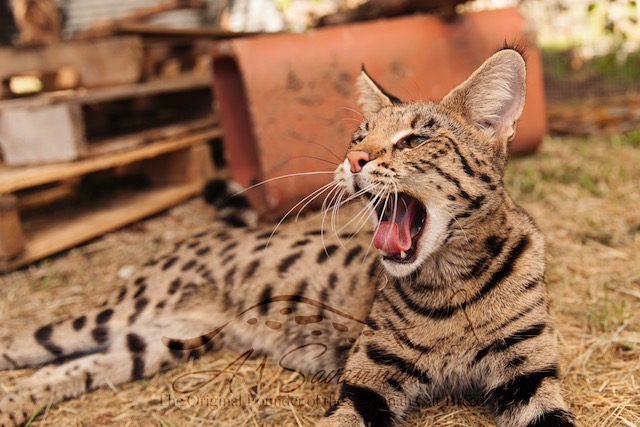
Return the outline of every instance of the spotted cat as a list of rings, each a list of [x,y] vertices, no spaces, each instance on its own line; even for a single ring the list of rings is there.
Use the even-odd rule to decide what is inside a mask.
[[[43,365],[62,359],[62,364],[45,366],[18,384],[15,391],[0,398],[0,420],[3,425],[20,424],[45,403],[64,400],[109,383],[118,384],[146,376],[222,346],[240,350],[252,348],[301,371],[340,370],[335,402],[317,426],[390,426],[402,419],[414,404],[428,404],[449,396],[485,402],[500,427],[572,426],[575,421],[561,395],[554,333],[548,311],[543,238],[529,216],[511,200],[502,183],[510,145],[525,99],[525,64],[520,52],[506,47],[488,59],[478,70],[440,102],[402,102],[385,91],[363,69],[358,84],[365,116],[336,172],[327,200],[334,212],[349,200],[362,199],[363,209],[352,217],[356,231],[361,220],[372,218],[373,230],[356,232],[290,223],[279,226],[255,226],[255,217],[242,196],[221,206],[218,223],[176,246],[171,252],[150,261],[107,305],[72,319],[1,338],[0,369]],[[218,182],[212,193],[222,195],[231,191]],[[372,244],[378,251],[374,257],[369,249]]]

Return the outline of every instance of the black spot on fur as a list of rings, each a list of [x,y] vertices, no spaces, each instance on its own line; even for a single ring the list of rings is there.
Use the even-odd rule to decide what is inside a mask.
[[[96,319],[96,324],[103,324],[108,322],[111,318],[114,312],[114,310],[110,308],[104,310],[97,314]]]
[[[473,198],[473,199],[469,205],[469,209],[476,210],[480,208],[484,203],[486,196],[484,195],[480,195],[480,196]]]
[[[268,246],[268,243],[265,243],[258,245],[253,248],[252,252],[255,253],[265,250]]]
[[[338,249],[338,245],[333,244],[326,247],[322,249],[318,255],[317,259],[317,263],[320,264],[324,263],[327,259],[331,257]]]
[[[184,349],[184,343],[181,341],[173,339],[172,339],[168,341],[167,346],[168,348],[172,350],[183,351]]]
[[[376,320],[370,317],[368,317],[365,322],[367,326],[368,326],[373,330],[379,330],[380,328],[380,327]]]
[[[63,351],[61,347],[51,342],[51,336],[53,332],[53,328],[50,324],[40,328],[35,332],[34,336],[36,341],[49,352],[57,356],[62,355]]]
[[[98,344],[102,344],[109,340],[109,330],[107,327],[103,326],[99,326],[95,328],[91,331],[91,333],[93,338]]]
[[[301,251],[292,254],[283,259],[278,266],[278,270],[280,274],[284,274],[290,269],[293,264],[303,256],[303,252]]]
[[[228,207],[239,208],[250,208],[250,204],[244,195],[240,194],[236,194],[231,189],[228,181],[217,179],[208,181],[205,185],[202,192],[204,200],[209,204],[216,206],[218,208]]]
[[[259,233],[256,237],[257,240],[268,239],[269,239],[279,234],[277,231],[273,232],[266,231],[268,232]]]
[[[207,246],[208,247],[204,247],[197,250],[196,253],[197,256],[203,256],[211,252],[211,248]]]
[[[233,286],[235,281],[236,268],[235,266],[230,269],[229,269],[225,275],[224,280],[227,287],[231,287]]]
[[[136,299],[140,297],[146,290],[146,285],[141,285],[143,286],[140,286],[133,296],[134,299]]]
[[[117,299],[117,303],[119,303],[123,301],[128,291],[126,286],[122,286],[118,294]]]
[[[129,316],[128,320],[128,324],[130,325],[134,323],[137,319],[140,314],[148,304],[149,300],[146,298],[141,298],[136,301],[135,305],[135,309],[134,313]]]
[[[253,277],[259,267],[261,263],[259,259],[255,259],[257,260],[254,260],[248,265],[244,275],[244,279],[245,281]]]
[[[77,331],[83,328],[86,324],[86,320],[87,320],[86,316],[82,315],[84,316],[77,317],[77,318],[73,320],[72,325],[73,329]]]
[[[390,409],[385,398],[378,393],[368,388],[348,384],[344,383],[341,388],[339,400],[342,401],[349,399],[353,404],[355,409],[362,417],[365,425],[371,427],[387,427],[393,425],[393,414]]]
[[[170,286],[168,290],[168,294],[172,295],[176,293],[180,287],[181,285],[181,279],[178,277],[176,277],[170,284]]]
[[[145,364],[144,360],[141,356],[136,354],[132,358],[132,366],[131,379],[136,380],[140,379],[144,377]]]
[[[348,251],[344,261],[344,266],[346,267],[350,265],[357,256],[363,252],[363,250],[364,250],[362,246],[357,246]]]
[[[144,340],[140,335],[132,333],[128,333],[126,337],[127,343],[127,348],[133,353],[138,353],[146,351],[146,344]]]
[[[501,238],[497,236],[493,235],[488,237],[485,241],[485,246],[491,255],[491,256],[495,258],[502,252],[504,244],[506,240],[505,238]]]
[[[225,254],[238,246],[238,242],[231,242],[221,249],[220,254]]]
[[[291,297],[292,304],[289,308],[293,311],[295,308],[296,303],[302,301],[302,297],[305,297],[306,292],[309,285],[307,281],[306,280],[302,280],[299,284],[293,295]]]
[[[318,299],[322,302],[327,303],[329,299],[329,291],[326,287],[324,288],[323,288],[320,294]]]
[[[191,270],[192,268],[196,266],[197,262],[194,258],[186,263],[181,267],[181,271],[184,272]]]
[[[293,243],[291,246],[292,249],[305,246],[306,245],[310,243],[312,241],[309,239],[302,239]]]
[[[89,372],[85,372],[85,382],[84,380],[85,386],[85,390],[88,391],[92,390],[93,381],[93,377],[92,376]]]
[[[272,294],[272,287],[268,285],[264,287],[264,289],[260,296],[259,301],[259,302],[263,302],[267,301],[271,298]],[[263,315],[267,314],[269,310],[269,303],[263,303],[263,304],[259,306],[259,313]]]
[[[330,273],[328,280],[328,287],[330,290],[334,290],[338,281],[338,277],[336,273],[332,272],[333,273]]]
[[[177,261],[178,259],[179,258],[175,256],[170,258],[169,258],[161,267],[163,271],[165,271],[172,267]]]
[[[234,213],[225,215],[222,215],[217,218],[220,221],[225,223],[230,226],[234,228],[243,228],[248,226],[248,223],[243,219],[237,216],[236,217],[235,211]]]
[[[216,239],[223,242],[228,240],[232,238],[228,231],[224,230],[220,231],[214,236],[215,238]],[[201,237],[197,235],[196,235],[193,237]]]

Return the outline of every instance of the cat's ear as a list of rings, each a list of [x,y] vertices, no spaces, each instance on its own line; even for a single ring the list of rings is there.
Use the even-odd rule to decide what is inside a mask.
[[[485,61],[466,81],[456,88],[443,99],[442,104],[459,113],[477,127],[491,133],[495,143],[495,148],[502,154],[506,155],[508,151],[508,144],[515,134],[516,124],[523,110],[526,92],[526,69],[524,59],[518,51],[511,49],[505,49],[498,52]]]
[[[402,103],[399,99],[385,91],[382,87],[371,78],[363,65],[361,71],[360,75],[357,81],[357,87],[359,95],[358,102],[365,114],[371,114],[376,112],[385,107],[391,106],[396,103]]]

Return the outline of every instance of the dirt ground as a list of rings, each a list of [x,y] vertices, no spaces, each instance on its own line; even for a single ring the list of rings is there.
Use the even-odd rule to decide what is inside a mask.
[[[581,139],[552,137],[546,139],[539,154],[512,160],[507,180],[513,195],[536,219],[547,238],[548,280],[553,300],[552,309],[562,349],[562,374],[566,393],[581,426],[640,426],[640,146],[623,138],[605,139]],[[29,424],[33,426],[182,426],[311,426],[330,404],[332,386],[309,381],[292,392],[282,388],[293,376],[268,365],[262,371],[259,359],[245,363],[236,376],[214,379],[208,370],[225,368],[239,355],[222,352],[212,354],[174,370],[134,383],[100,390],[64,403],[47,407]],[[199,200],[193,200],[168,211],[23,270],[0,277],[0,330],[9,330],[22,324],[62,318],[90,305],[98,305],[123,280],[117,277],[211,221],[212,211]],[[438,406],[417,410],[402,426],[492,426],[482,409],[444,402]],[[0,393],[8,392],[15,379],[30,371],[0,372]],[[177,394],[175,386],[195,388],[192,394]]]

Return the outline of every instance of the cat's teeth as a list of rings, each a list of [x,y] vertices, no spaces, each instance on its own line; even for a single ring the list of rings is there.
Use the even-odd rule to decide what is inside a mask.
[[[400,257],[401,259],[405,259],[407,256],[406,252],[405,251],[401,251],[400,253]]]

